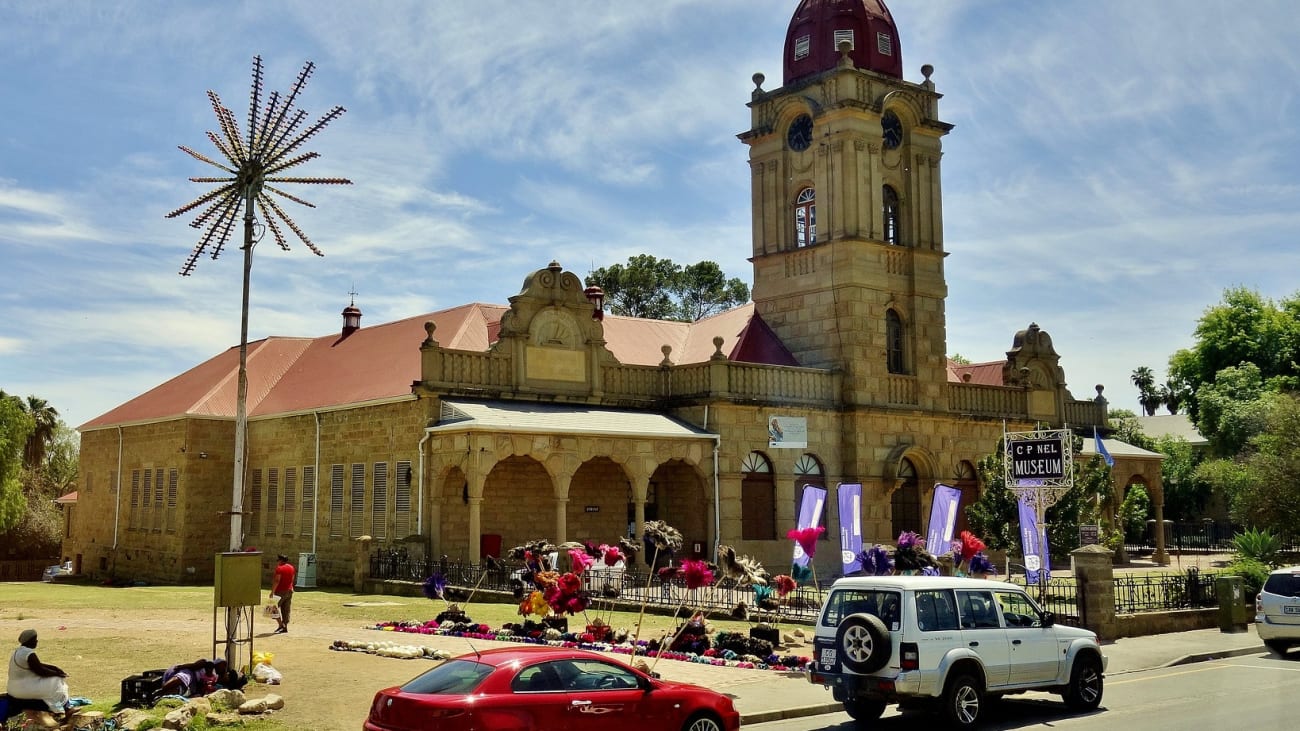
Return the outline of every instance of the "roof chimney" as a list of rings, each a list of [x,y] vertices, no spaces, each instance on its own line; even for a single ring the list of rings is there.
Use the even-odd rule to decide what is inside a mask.
[[[355,307],[355,292],[351,292],[352,299],[348,307],[344,308],[342,312],[343,324],[341,335],[344,339],[354,332],[360,329],[360,321],[362,314],[361,310]]]

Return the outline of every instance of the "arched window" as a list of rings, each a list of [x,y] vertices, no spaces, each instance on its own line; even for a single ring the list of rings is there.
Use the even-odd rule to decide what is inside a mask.
[[[892,374],[907,374],[904,353],[904,333],[902,320],[895,310],[891,309],[886,312],[886,345],[887,371]]]
[[[802,248],[816,243],[816,216],[815,193],[813,188],[809,187],[801,190],[798,195],[795,204],[796,248]]]
[[[898,195],[892,186],[887,185],[883,187],[883,210],[884,240],[890,245],[902,245],[900,204]]]
[[[919,480],[913,463],[904,457],[898,465],[898,477],[899,485],[891,497],[891,528],[895,537],[905,531],[918,532],[922,531],[919,489]]]
[[[741,539],[746,540],[772,540],[776,538],[776,519],[775,486],[770,463],[764,455],[758,452],[750,452],[744,459],[741,466],[742,476],[742,514]]]
[[[795,516],[797,521],[802,504],[804,487],[813,486],[825,489],[825,481],[822,466],[814,456],[808,454],[804,454],[799,457],[794,466],[795,482],[794,488],[795,502]],[[827,522],[829,509],[829,500],[823,504],[818,525],[828,530],[820,536],[822,540],[829,540],[829,531]]]

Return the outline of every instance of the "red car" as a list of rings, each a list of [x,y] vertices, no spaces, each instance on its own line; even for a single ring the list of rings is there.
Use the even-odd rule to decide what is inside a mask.
[[[444,662],[402,685],[377,692],[363,727],[365,731],[584,731],[619,729],[657,731],[734,731],[740,727],[740,718],[729,697],[699,686],[656,679],[602,654],[580,650],[522,645],[467,654]]]

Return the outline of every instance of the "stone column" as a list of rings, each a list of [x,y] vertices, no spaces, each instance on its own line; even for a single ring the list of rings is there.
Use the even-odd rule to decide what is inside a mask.
[[[475,496],[471,495],[468,499],[468,528],[469,544],[468,549],[469,563],[473,565],[481,564],[481,505],[483,500],[482,496]]]
[[[557,473],[554,477],[555,515],[555,531],[553,541],[558,545],[567,541],[567,506],[569,502],[568,494],[574,471],[566,471]]]
[[[569,500],[566,496],[565,498],[556,498],[555,513],[555,536],[554,541],[556,545],[561,544],[567,541],[567,507]]]
[[[1163,510],[1163,489],[1152,489],[1152,498],[1155,516],[1155,538],[1156,548],[1153,559],[1156,564],[1162,566],[1168,566],[1171,561],[1166,550],[1166,534]]]
[[[1100,545],[1090,545],[1071,551],[1071,564],[1077,582],[1078,602],[1081,624],[1098,635],[1100,640],[1112,640],[1117,638],[1118,628],[1115,616],[1115,598],[1113,564],[1113,552]]]
[[[368,535],[364,535],[354,540],[354,552],[353,591],[361,594],[364,590],[364,582],[368,575],[369,563],[369,548],[373,538]]]

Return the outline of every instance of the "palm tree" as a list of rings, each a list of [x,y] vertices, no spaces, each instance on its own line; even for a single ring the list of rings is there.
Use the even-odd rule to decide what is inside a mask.
[[[1183,397],[1182,393],[1178,386],[1171,380],[1167,380],[1165,384],[1160,388],[1159,392],[1163,403],[1166,407],[1171,415],[1177,414],[1179,410]]]
[[[43,463],[48,448],[55,436],[59,420],[59,413],[43,399],[30,395],[22,408],[34,419],[35,427],[24,445],[23,458],[24,468],[35,469]]]
[[[1153,415],[1155,406],[1148,408],[1148,404],[1156,397],[1154,388],[1155,378],[1151,368],[1142,366],[1135,369],[1130,377],[1132,382],[1139,392],[1139,403],[1143,410],[1147,411],[1147,415]],[[1154,404],[1159,405],[1158,400]]]

